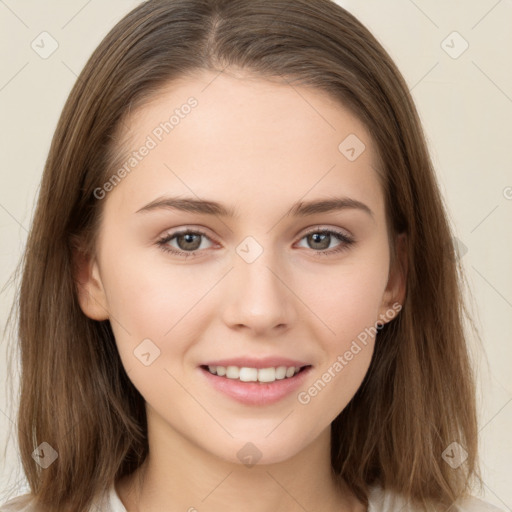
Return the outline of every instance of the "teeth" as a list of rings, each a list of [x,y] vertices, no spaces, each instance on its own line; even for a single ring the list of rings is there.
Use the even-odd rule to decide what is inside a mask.
[[[283,379],[286,377],[286,373],[287,369],[285,366],[280,366],[275,369],[275,378],[279,380]]]
[[[208,365],[209,372],[215,375],[224,376],[229,379],[238,380],[238,379],[243,382],[260,382],[265,383],[292,377],[300,371],[300,367],[288,367],[284,366],[264,368],[260,369],[246,367],[226,366],[228,367]]]
[[[239,371],[239,379],[244,382],[254,382],[258,381],[258,370],[254,368],[241,367]]]
[[[234,366],[228,366],[226,369],[226,377],[232,379],[239,379],[240,374],[240,370],[238,367]]]
[[[272,382],[276,380],[276,369],[271,367],[270,368],[258,369],[257,372],[257,380],[260,382]]]

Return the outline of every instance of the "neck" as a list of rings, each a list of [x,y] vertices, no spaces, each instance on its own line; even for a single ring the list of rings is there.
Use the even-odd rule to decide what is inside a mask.
[[[325,512],[364,512],[364,507],[343,482],[337,481],[332,473],[330,461],[330,428],[326,429],[317,439],[303,450],[287,460],[273,464],[248,466],[223,460],[205,451],[174,430],[163,430],[154,422],[148,422],[149,454],[144,464],[136,471],[116,484],[117,491],[128,512],[167,510],[172,512],[177,511],[200,512],[206,509],[213,511],[242,510],[249,512],[290,512],[321,509]]]

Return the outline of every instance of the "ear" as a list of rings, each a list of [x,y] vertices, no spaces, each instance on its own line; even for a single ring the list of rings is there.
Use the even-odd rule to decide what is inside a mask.
[[[405,233],[401,233],[396,236],[395,243],[395,257],[390,267],[388,282],[383,297],[379,313],[379,323],[386,323],[395,317],[399,310],[398,305],[402,306],[404,302],[406,293],[407,273],[408,269],[407,252],[407,238]],[[390,310],[394,313],[390,317]]]
[[[81,250],[75,250],[73,254],[73,259],[74,277],[78,300],[83,313],[91,319],[100,321],[108,319],[110,315],[107,306],[106,296],[100,274],[98,265],[94,257],[87,257]]]

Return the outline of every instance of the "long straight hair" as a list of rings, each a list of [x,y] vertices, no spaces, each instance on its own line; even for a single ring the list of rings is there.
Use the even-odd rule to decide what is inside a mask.
[[[170,82],[201,70],[220,72],[229,67],[245,70],[267,79],[282,78],[291,85],[315,87],[351,110],[368,128],[382,163],[382,180],[389,232],[406,234],[407,294],[400,314],[379,331],[370,367],[357,393],[332,424],[331,470],[366,504],[371,484],[394,490],[419,507],[438,502],[447,506],[470,492],[474,480],[481,484],[477,463],[477,430],[474,377],[463,325],[467,312],[463,299],[463,279],[447,217],[419,119],[407,85],[386,51],[355,17],[329,0],[148,0],[127,14],[107,35],[89,59],[68,98],[54,134],[44,170],[37,206],[21,263],[22,277],[17,305],[19,309],[18,339],[21,365],[21,390],[17,429],[22,464],[36,504],[49,511],[86,511],[97,493],[105,492],[117,479],[133,472],[145,461],[148,451],[145,402],[124,371],[109,322],[90,320],[79,307],[74,263],[77,253],[93,254],[103,203],[93,192],[113,176],[121,153],[117,133],[127,114],[141,107]],[[45,441],[58,452],[58,459],[45,470],[35,463],[32,452]],[[443,460],[443,452],[455,441],[468,453],[465,462],[456,470]]]

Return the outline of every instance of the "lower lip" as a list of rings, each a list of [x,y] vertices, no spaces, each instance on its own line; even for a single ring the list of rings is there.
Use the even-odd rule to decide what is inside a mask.
[[[207,370],[200,367],[199,369],[211,385],[216,389],[243,404],[260,406],[273,404],[284,398],[294,392],[303,384],[304,380],[313,367],[309,366],[291,378],[280,379],[270,383],[248,382],[243,382],[239,380],[230,379],[212,374]]]

